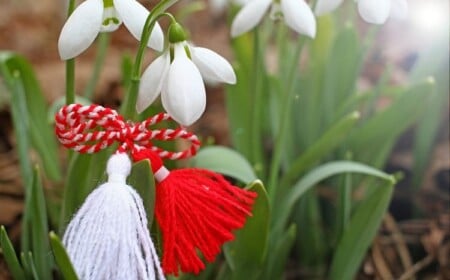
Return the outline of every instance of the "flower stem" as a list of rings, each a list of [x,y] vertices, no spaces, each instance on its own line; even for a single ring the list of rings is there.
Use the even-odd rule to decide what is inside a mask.
[[[137,100],[138,88],[139,88],[141,71],[142,63],[145,50],[152,31],[159,17],[163,15],[168,8],[175,4],[179,0],[164,0],[159,2],[150,13],[146,20],[143,31],[138,50],[136,56],[130,82],[130,86],[126,95],[125,95],[123,103],[121,109],[121,114],[126,118],[131,119],[135,119],[136,115],[136,112],[134,108]]]
[[[75,102],[75,60],[74,58],[66,60],[66,65],[66,104],[70,104]],[[75,0],[69,0],[68,9],[68,17],[71,15],[75,8]]]
[[[253,105],[251,111],[252,114],[250,127],[251,131],[251,157],[254,168],[258,176],[264,173],[264,166],[262,157],[261,132],[261,113],[263,89],[261,88],[262,77],[264,74],[261,70],[261,64],[263,60],[261,57],[260,31],[257,27],[254,32],[253,53],[253,72],[251,93]]]
[[[290,123],[289,118],[291,115],[292,104],[291,103],[294,96],[294,92],[295,74],[298,67],[300,55],[304,45],[304,39],[300,38],[291,64],[289,70],[287,74],[288,76],[286,85],[285,90],[285,94],[282,102],[280,107],[281,109],[281,115],[278,126],[279,128],[275,142],[274,152],[270,168],[268,190],[270,199],[273,201],[276,196],[276,185],[278,180],[281,161],[282,156],[288,128]]]

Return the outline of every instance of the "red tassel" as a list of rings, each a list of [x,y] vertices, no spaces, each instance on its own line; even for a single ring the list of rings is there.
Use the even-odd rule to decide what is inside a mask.
[[[201,252],[205,260],[211,263],[220,251],[222,244],[234,239],[233,230],[243,227],[247,216],[251,216],[251,208],[257,194],[232,185],[221,175],[207,170],[194,168],[176,170],[169,172],[153,156],[149,156],[148,152],[140,152],[134,156],[135,160],[146,158],[152,160],[152,168],[159,182],[156,191],[156,217],[163,234],[163,252],[162,265],[165,273],[177,275],[180,268],[184,272],[191,272],[197,274],[206,267],[197,253],[197,249]]]

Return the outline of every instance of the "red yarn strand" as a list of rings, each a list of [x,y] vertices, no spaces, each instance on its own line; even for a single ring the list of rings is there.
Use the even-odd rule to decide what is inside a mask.
[[[172,171],[168,177],[157,185],[156,206],[156,216],[163,234],[163,256],[162,265],[165,273],[178,275],[179,269],[185,272],[199,273],[206,266],[197,253],[197,249],[201,252],[206,261],[212,262],[220,251],[222,244],[235,238],[232,231],[243,227],[247,216],[251,215],[251,208],[257,193],[244,190],[232,185],[219,174],[204,169],[185,169]]]
[[[126,150],[135,150],[148,149],[156,153],[160,158],[175,160],[188,158],[196,154],[201,144],[196,135],[183,129],[184,128],[151,130],[149,127],[163,121],[170,120],[170,115],[163,113],[158,114],[139,123],[126,122],[121,115],[114,110],[93,104],[88,106],[83,106],[79,104],[71,104],[61,108],[55,116],[55,132],[60,142],[66,147],[82,153],[95,153],[110,146],[115,142],[122,144],[119,149],[119,152],[126,152]],[[191,146],[185,150],[180,152],[167,151],[151,144],[154,139],[163,141],[181,139],[191,142]]]

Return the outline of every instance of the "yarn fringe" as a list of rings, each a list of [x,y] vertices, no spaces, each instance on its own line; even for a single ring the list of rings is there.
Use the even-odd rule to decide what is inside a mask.
[[[80,279],[87,280],[109,279],[114,280],[141,279],[152,280],[165,280],[147,225],[146,213],[141,198],[133,188],[125,184],[125,179],[129,172],[130,166],[129,160],[125,154],[121,155],[113,155],[108,163],[108,169],[109,179],[90,194],[69,224],[63,237],[63,242],[66,247],[69,256]]]
[[[156,187],[156,217],[162,231],[163,241],[163,251],[162,264],[164,273],[178,275],[179,270],[197,274],[205,268],[205,264],[197,253],[198,248],[206,261],[212,262],[220,251],[223,243],[235,239],[232,231],[243,227],[247,216],[251,216],[251,208],[257,194],[231,185],[222,175],[206,170],[193,168],[174,170]]]

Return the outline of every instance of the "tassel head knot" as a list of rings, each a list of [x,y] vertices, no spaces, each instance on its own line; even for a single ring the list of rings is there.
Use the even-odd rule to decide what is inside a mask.
[[[124,184],[126,184],[126,179],[130,173],[131,171],[131,162],[127,154],[123,153],[117,153],[112,155],[109,159],[107,163],[108,182],[112,183],[114,182]]]

